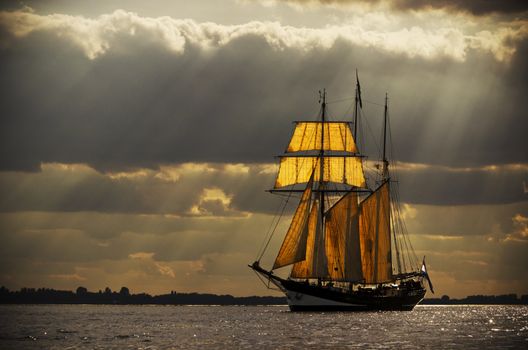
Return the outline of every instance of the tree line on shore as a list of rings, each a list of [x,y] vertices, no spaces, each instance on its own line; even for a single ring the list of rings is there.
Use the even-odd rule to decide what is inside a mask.
[[[0,287],[0,304],[131,304],[188,305],[275,305],[286,304],[286,297],[264,296],[258,296],[236,297],[229,295],[224,295],[193,293],[178,293],[172,290],[169,294],[155,295],[153,296],[146,293],[131,294],[127,287],[122,287],[118,292],[106,287],[104,291],[92,292],[88,291],[86,287],[78,287],[75,292],[42,288],[23,288],[17,291],[11,291],[4,287]]]
[[[147,304],[158,305],[283,305],[287,303],[285,297],[269,296],[257,296],[235,297],[231,295],[224,295],[193,293],[179,293],[172,291],[168,294],[156,295],[152,296],[146,293],[131,294],[127,287],[122,287],[119,292],[106,288],[97,292],[90,292],[84,287],[79,287],[74,291],[57,290],[45,288],[23,288],[17,291],[11,291],[2,286],[0,290],[0,304],[123,304],[132,304],[143,305]],[[519,298],[516,294],[506,294],[504,295],[474,295],[459,299],[452,299],[446,295],[439,298],[432,298],[424,299],[420,304],[431,305],[489,304],[508,305],[528,305],[528,295],[523,295]]]

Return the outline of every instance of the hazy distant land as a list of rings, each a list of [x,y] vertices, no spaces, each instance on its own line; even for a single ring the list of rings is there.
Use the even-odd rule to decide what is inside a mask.
[[[282,305],[286,304],[286,297],[262,296],[235,297],[231,295],[224,295],[193,293],[180,293],[173,291],[169,294],[155,295],[153,296],[145,293],[131,294],[127,287],[122,287],[119,292],[112,291],[107,287],[104,291],[92,292],[83,287],[78,287],[76,291],[67,291],[42,288],[23,288],[17,291],[11,291],[4,287],[0,287],[0,304],[116,304],[125,305],[130,304],[149,305]],[[528,295],[523,295],[519,298],[516,294],[508,294],[504,295],[474,295],[459,299],[452,299],[446,295],[439,298],[426,298],[420,304],[433,305],[481,304],[508,305],[528,305]]]

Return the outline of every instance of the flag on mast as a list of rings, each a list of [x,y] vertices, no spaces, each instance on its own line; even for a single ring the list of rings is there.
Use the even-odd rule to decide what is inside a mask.
[[[421,271],[422,274],[427,280],[431,291],[434,295],[434,291],[432,283],[428,274],[425,262],[425,256],[424,256],[422,264]]]

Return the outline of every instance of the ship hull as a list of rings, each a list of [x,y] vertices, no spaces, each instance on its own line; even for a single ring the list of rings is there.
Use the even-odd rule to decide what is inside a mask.
[[[344,292],[328,288],[305,284],[293,281],[284,280],[282,283],[289,307],[291,311],[371,311],[386,310],[411,311],[423,298],[425,294],[425,290],[421,289],[407,290],[386,290],[374,291],[366,293],[356,292]]]
[[[263,269],[256,262],[248,266],[266,278],[286,294],[288,304],[291,311],[377,311],[381,310],[410,311],[424,298],[426,291],[422,284],[421,280],[410,283],[405,283],[393,286],[385,286],[381,285],[376,288],[369,289],[367,288],[347,291],[327,285],[317,285],[290,279],[284,279],[277,276],[271,272]]]
[[[359,288],[355,290],[345,290],[328,285],[319,285],[301,281],[281,278],[275,275],[270,271],[265,270],[259,266],[257,261],[248,267],[266,278],[286,294],[288,304],[291,311],[377,311],[381,310],[410,311],[424,298],[426,291],[418,275],[413,275],[417,280],[407,280],[400,284],[386,285],[380,285],[375,288]]]

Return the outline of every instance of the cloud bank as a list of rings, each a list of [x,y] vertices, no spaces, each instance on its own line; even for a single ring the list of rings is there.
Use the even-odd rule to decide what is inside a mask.
[[[264,192],[273,187],[276,166],[259,164],[199,164],[187,163],[176,166],[165,166],[157,170],[147,169],[115,173],[101,173],[85,165],[43,164],[40,171],[34,173],[0,172],[0,191],[4,194],[0,200],[0,212],[89,212],[154,215],[172,215],[176,217],[245,217],[257,213],[273,215],[284,199]],[[528,167],[517,165],[498,166],[493,169],[451,168],[423,165],[401,165],[395,169],[402,201],[409,204],[460,205],[508,204],[526,201],[528,197],[523,188],[523,181],[526,177]],[[286,212],[293,210],[296,199],[292,198],[291,205]]]
[[[242,25],[229,26],[167,18],[146,18],[120,10],[94,19],[57,14],[44,16],[28,11],[3,12],[0,16],[4,44],[0,49],[2,83],[0,101],[2,115],[0,168],[7,170],[38,170],[41,163],[85,163],[99,170],[110,171],[190,162],[269,163],[271,155],[281,153],[290,133],[289,122],[298,119],[314,119],[318,112],[316,90],[322,87],[328,87],[330,99],[353,94],[354,68],[359,67],[367,106],[363,112],[364,132],[379,129],[382,110],[367,101],[380,101],[388,90],[394,114],[393,132],[398,159],[408,162],[431,163],[457,166],[525,163],[526,159],[524,131],[527,127],[524,109],[527,46],[523,24],[515,29],[502,28],[481,34],[484,41],[474,40],[455,28],[441,28],[430,34],[417,27],[388,33],[364,31],[347,25],[322,29],[296,28],[273,23],[252,22]],[[351,119],[349,104],[330,105],[331,117]]]
[[[286,48],[303,50],[328,49],[340,40],[364,47],[375,47],[393,53],[425,58],[448,57],[458,60],[464,60],[468,50],[477,50],[490,51],[498,60],[508,60],[515,51],[510,42],[527,36],[528,30],[525,23],[515,23],[498,28],[495,32],[483,31],[474,34],[464,33],[462,28],[451,28],[447,27],[425,30],[419,27],[403,28],[399,30],[364,30],[363,26],[354,24],[332,25],[322,29],[302,28],[287,26],[274,22],[251,22],[240,25],[221,25],[213,23],[198,23],[190,19],[179,20],[168,17],[150,18],[121,10],[93,19],[77,16],[55,14],[43,16],[28,10],[0,13],[0,22],[4,28],[16,37],[23,37],[33,32],[50,32],[61,38],[67,39],[83,50],[87,57],[94,59],[120,44],[120,40],[134,38],[145,43],[156,43],[176,53],[183,53],[187,45],[194,45],[204,49],[219,48],[241,37],[254,36],[262,37],[273,49],[282,50]]]

